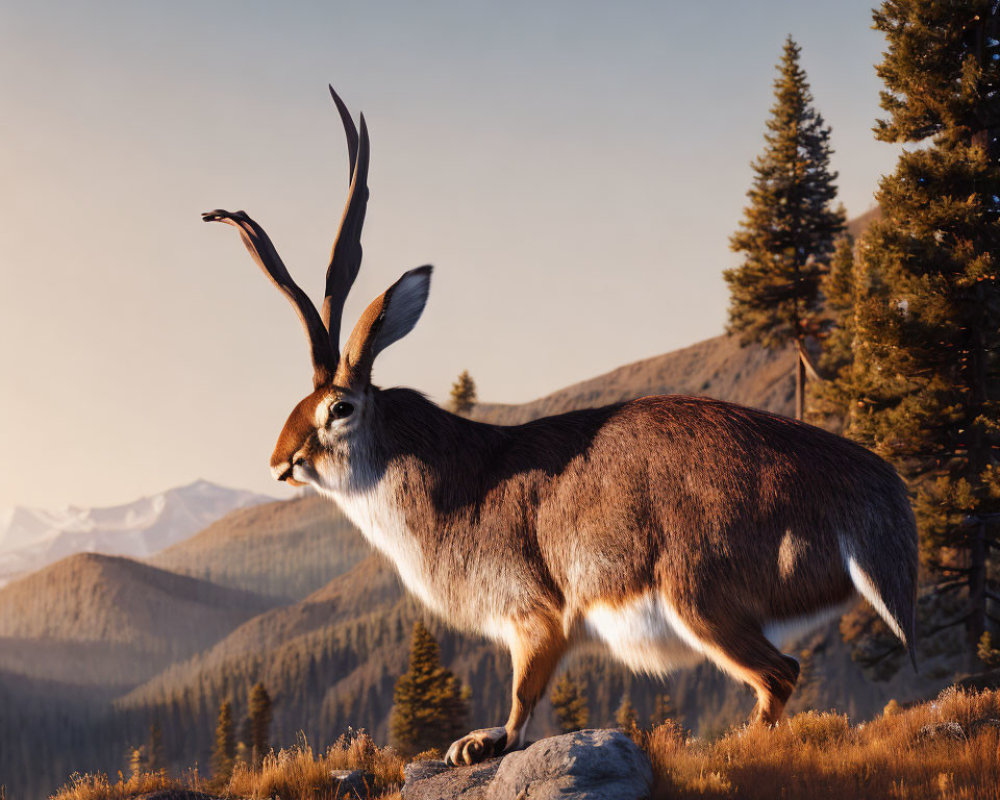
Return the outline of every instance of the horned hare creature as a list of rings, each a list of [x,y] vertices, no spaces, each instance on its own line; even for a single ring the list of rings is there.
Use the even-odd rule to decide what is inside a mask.
[[[647,397],[508,427],[484,424],[448,413],[409,388],[380,389],[371,383],[372,363],[381,351],[413,330],[429,295],[431,266],[409,270],[368,306],[340,351],[341,310],[363,259],[360,239],[368,198],[369,138],[363,114],[357,129],[340,97],[330,88],[347,134],[351,167],[349,195],[326,276],[325,300],[319,312],[290,276],[265,231],[243,212],[206,212],[204,219],[234,225],[257,263],[294,305],[311,344],[314,390],[292,409],[270,460],[275,479],[310,486],[333,500],[395,567],[407,588],[455,627],[485,635],[510,649],[513,667],[512,705],[506,726],[473,731],[452,744],[445,757],[450,764],[473,763],[519,745],[528,719],[562,656],[579,643],[601,643],[632,670],[659,673],[706,658],[757,692],[754,720],[769,724],[778,720],[798,678],[799,665],[774,645],[789,627],[833,616],[859,592],[913,653],[918,537],[904,486],[892,468],[862,447],[817,428],[772,414],[710,399],[682,396]]]

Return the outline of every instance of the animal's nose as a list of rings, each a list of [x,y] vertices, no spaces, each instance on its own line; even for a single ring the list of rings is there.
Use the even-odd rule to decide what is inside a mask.
[[[275,479],[279,481],[286,481],[292,476],[294,465],[286,462],[271,467],[272,474]]]

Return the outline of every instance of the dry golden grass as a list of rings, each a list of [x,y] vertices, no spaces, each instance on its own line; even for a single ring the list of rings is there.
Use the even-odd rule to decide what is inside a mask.
[[[691,739],[672,722],[634,735],[653,761],[656,783],[653,800],[672,798],[739,798],[743,800],[799,800],[899,798],[905,800],[1000,800],[1000,690],[972,694],[950,688],[935,700],[906,710],[891,702],[882,718],[852,727],[844,715],[811,711],[792,716],[773,729],[755,727],[736,729],[713,741]],[[379,749],[366,733],[341,738],[323,754],[316,754],[304,740],[299,746],[268,755],[259,771],[240,764],[220,796],[250,800],[342,800],[330,770],[361,769],[374,775],[369,796],[372,800],[401,800],[404,761],[393,749]],[[125,800],[156,789],[185,788],[205,790],[206,782],[193,772],[183,782],[148,774],[112,783],[104,776],[76,776],[52,800]]]
[[[949,689],[935,700],[904,711],[894,704],[883,717],[851,728],[843,714],[807,712],[791,717],[772,729],[753,727],[734,730],[713,742],[687,738],[677,726],[668,724],[638,735],[639,742],[652,759],[657,780],[653,798],[730,798],[770,800],[875,798],[1000,800],[1000,691],[975,694]],[[959,738],[921,733],[923,727],[955,722],[963,730],[951,729]]]
[[[399,796],[397,791],[403,780],[404,761],[392,748],[380,749],[366,733],[362,732],[350,737],[342,737],[322,755],[316,756],[307,742],[302,742],[299,746],[268,755],[259,770],[254,770],[244,764],[238,765],[223,795],[254,800],[266,800],[274,797],[280,800],[338,800],[339,782],[330,776],[331,770],[361,769],[374,775],[374,780],[368,788],[370,797],[386,800]]]
[[[126,779],[119,773],[118,782],[112,783],[105,774],[87,775],[74,774],[68,783],[53,796],[51,800],[126,800],[148,792],[160,790],[185,788],[190,781],[183,782],[169,778],[164,773],[143,773]]]
[[[173,780],[161,774],[143,773],[127,780],[120,775],[117,783],[111,783],[105,775],[76,775],[50,800],[127,800],[152,791],[164,789],[190,789],[237,800],[346,800],[338,781],[331,776],[331,770],[361,769],[375,776],[368,787],[369,800],[401,800],[399,789],[402,784],[404,760],[391,748],[380,749],[365,732],[341,738],[324,753],[317,756],[305,740],[295,747],[267,755],[257,771],[244,764],[238,764],[228,784],[222,790],[193,771],[182,780]]]

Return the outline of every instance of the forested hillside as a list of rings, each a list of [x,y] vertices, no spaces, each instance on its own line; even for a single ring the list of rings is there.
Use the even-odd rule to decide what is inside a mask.
[[[518,424],[540,417],[581,408],[594,407],[643,396],[665,394],[703,395],[790,415],[794,406],[794,385],[790,371],[794,361],[792,349],[772,351],[756,346],[741,347],[735,337],[719,336],[662,355],[628,364],[604,374],[557,391],[536,400],[518,405],[478,403],[471,414],[476,418],[496,424]]]
[[[347,571],[369,554],[370,550],[353,527],[330,502],[314,495],[308,495],[291,501],[262,504],[228,514],[196,535],[150,558],[148,562],[164,569],[201,578],[222,585],[289,600],[299,600],[323,586],[334,577]]]
[[[187,657],[213,644],[242,622],[271,607],[273,602],[247,591],[231,589],[159,569],[126,558],[79,553],[0,589],[0,667],[36,678],[90,686],[131,688],[171,663]]]
[[[228,588],[119,557],[80,553],[0,589],[0,753],[0,781],[11,798],[41,798],[79,768],[115,771],[123,767],[127,736],[120,720],[110,713],[113,699],[172,664],[214,644],[243,622],[274,606],[272,601],[249,592]]]

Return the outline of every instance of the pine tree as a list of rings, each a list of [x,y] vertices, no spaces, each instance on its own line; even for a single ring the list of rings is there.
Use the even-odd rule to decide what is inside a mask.
[[[656,694],[654,701],[654,706],[650,721],[651,725],[656,726],[661,725],[671,720],[675,719],[678,715],[675,707],[669,694],[665,693]]]
[[[149,733],[148,758],[147,769],[153,773],[160,773],[166,771],[166,767],[162,733],[162,729],[158,720],[154,720],[150,726]]]
[[[855,286],[859,281],[855,276],[854,241],[850,234],[844,234],[837,239],[828,272],[821,279],[822,310],[821,331],[822,351],[817,364],[819,372],[827,379],[811,383],[808,394],[810,408],[809,419],[837,430],[843,430],[851,409],[854,393],[852,388],[854,324],[856,303]]]
[[[252,689],[249,700],[249,709],[252,763],[255,768],[259,768],[269,749],[270,727],[272,719],[271,699],[266,689],[262,683],[257,683]]]
[[[390,720],[390,736],[395,747],[405,754],[410,755],[432,748],[443,749],[467,730],[467,706],[459,680],[441,664],[439,646],[424,624],[419,620],[414,624],[408,671],[399,678],[394,691],[394,703]]]
[[[216,727],[215,740],[212,756],[212,767],[214,783],[219,787],[224,786],[231,776],[233,771],[236,755],[236,745],[231,703],[227,700],[221,703]]]
[[[977,647],[977,655],[979,659],[987,668],[994,669],[1000,666],[1000,650],[993,646],[991,633],[987,631],[983,633]]]
[[[237,742],[235,749],[234,763],[233,765],[235,770],[236,765],[239,764],[247,765],[251,764],[252,755],[246,743],[242,740]]]
[[[475,384],[471,376],[467,370],[463,370],[458,377],[452,387],[450,395],[451,399],[450,404],[451,411],[456,414],[466,414],[473,408],[477,401],[477,396]]]
[[[805,73],[799,63],[800,49],[790,36],[786,41],[774,88],[776,100],[768,121],[764,152],[753,163],[754,179],[739,230],[730,239],[731,250],[743,254],[743,265],[723,273],[730,288],[729,331],[740,334],[742,343],[756,342],[769,349],[779,349],[793,342],[796,348],[796,417],[803,418],[806,362],[805,339],[816,332],[820,282],[834,248],[834,240],[844,227],[844,211],[833,209],[836,173],[830,171],[830,129],[813,106],[813,100]]]
[[[887,36],[888,48],[877,72],[887,85],[880,103],[889,116],[877,124],[877,137],[890,142],[930,141],[931,146],[902,153],[894,174],[883,179],[878,196],[883,216],[863,236],[857,252],[878,290],[863,292],[855,314],[855,365],[851,375],[856,401],[847,433],[890,460],[910,482],[921,532],[923,560],[938,576],[937,594],[960,592],[965,610],[953,624],[964,624],[972,655],[994,615],[991,604],[1000,600],[1000,587],[991,577],[991,553],[1000,548],[1000,289],[996,259],[1000,248],[1000,100],[1000,24],[993,3],[982,0],[887,0],[874,15],[875,27]]]
[[[253,721],[248,713],[242,720],[238,737],[238,744],[244,745],[244,748],[249,751],[252,747],[253,735]],[[248,763],[252,763],[252,753],[251,758]]]
[[[631,701],[629,693],[626,691],[623,695],[622,699],[615,716],[618,726],[628,731],[636,729],[638,725],[638,715],[634,706]]]
[[[129,749],[129,773],[133,778],[137,778],[148,769],[147,755],[145,746]]]
[[[583,683],[574,679],[569,673],[565,672],[560,677],[551,691],[550,698],[559,729],[564,733],[570,732],[586,728],[589,721],[589,711],[586,693],[586,688]]]

